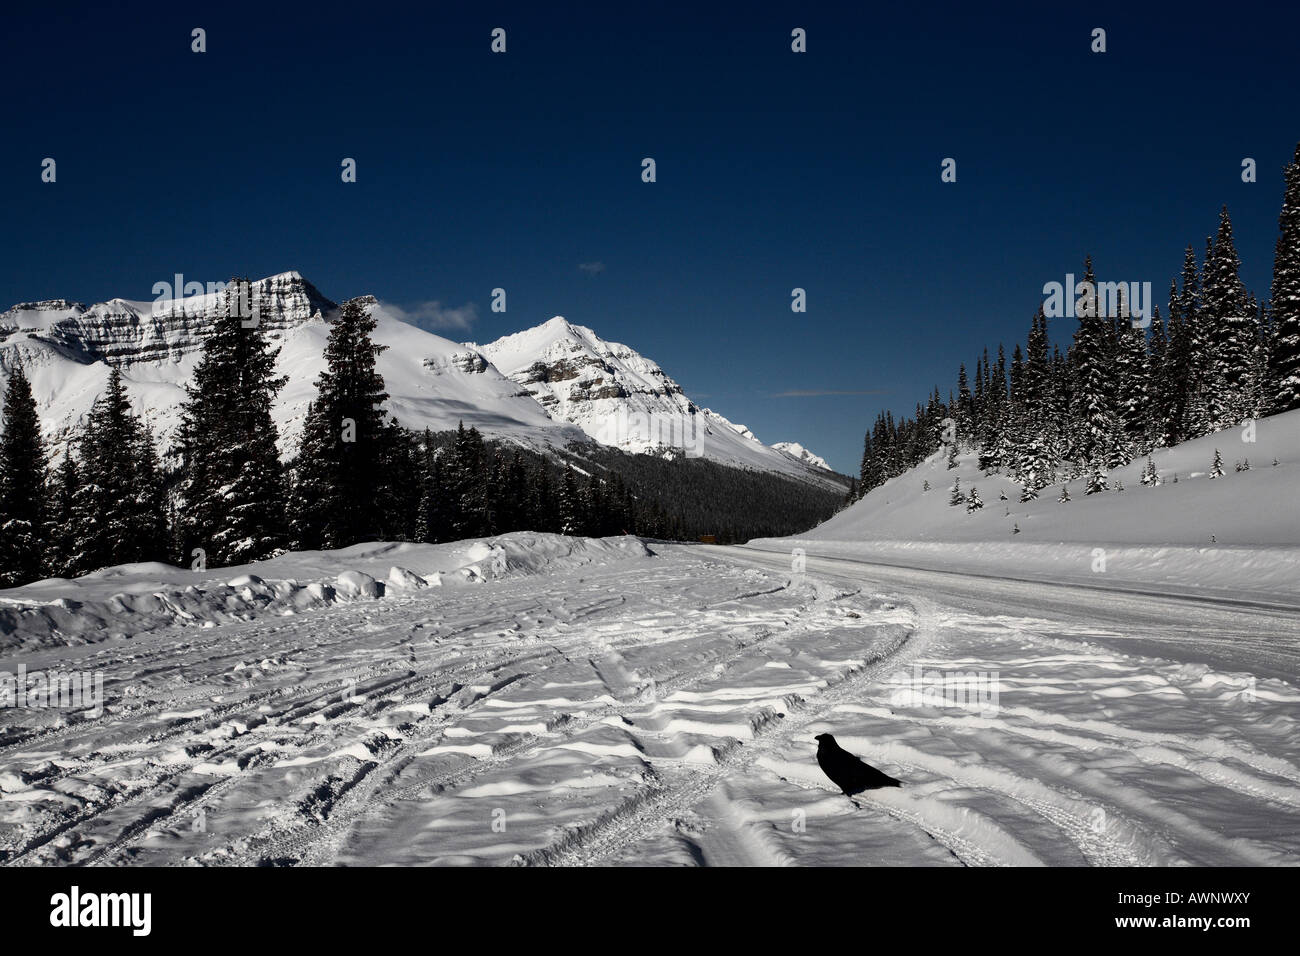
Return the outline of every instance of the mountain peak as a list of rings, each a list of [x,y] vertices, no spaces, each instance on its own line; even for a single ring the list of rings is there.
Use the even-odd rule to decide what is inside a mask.
[[[590,328],[573,324],[562,316],[555,316],[540,325],[498,339],[485,345],[469,345],[525,390],[555,419],[576,425],[598,442],[630,452],[708,458],[737,467],[778,472],[825,482],[825,473],[794,456],[762,444],[748,429],[694,403],[657,363],[627,346],[603,339]]]
[[[777,442],[770,446],[791,456],[797,460],[828,471],[832,470],[830,466],[825,460],[797,442]]]

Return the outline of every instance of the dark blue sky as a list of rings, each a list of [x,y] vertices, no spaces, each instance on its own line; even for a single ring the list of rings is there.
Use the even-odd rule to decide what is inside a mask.
[[[1091,252],[1101,279],[1151,281],[1160,303],[1189,241],[1199,250],[1228,203],[1248,286],[1266,296],[1285,164],[1300,139],[1295,58],[1298,14],[1279,5],[1038,4],[853,6],[853,10],[803,4],[629,5],[583,11],[481,4],[216,4],[52,12],[30,4],[9,10],[0,45],[4,90],[0,196],[5,211],[0,304],[47,297],[152,299],[151,286],[177,272],[204,281],[298,269],[335,300],[369,292],[397,304],[478,305],[474,328],[444,335],[485,341],[560,314],[657,359],[693,396],[770,441],[798,439],[844,470],[856,470],[862,433],[882,406],[906,411],[986,346],[1022,339],[1047,281],[1060,281]],[[489,311],[490,289],[507,288],[509,312]],[[1108,53],[1089,53],[1091,28],[1106,28]],[[808,30],[808,54],[790,52],[790,29]],[[191,28],[207,29],[208,53],[190,53]],[[508,53],[491,55],[489,32],[507,29]],[[792,287],[807,289],[808,313],[790,312]],[[57,159],[58,183],[40,183],[43,157]],[[340,182],[342,158],[358,160],[358,183]],[[1258,160],[1258,183],[1241,182],[1242,157]],[[957,183],[940,182],[942,158],[957,159]],[[640,181],[644,156],[658,161],[658,183]],[[1073,333],[1063,318],[1051,330],[1061,340]]]

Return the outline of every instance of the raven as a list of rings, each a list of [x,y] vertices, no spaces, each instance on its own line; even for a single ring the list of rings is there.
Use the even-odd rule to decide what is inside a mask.
[[[901,782],[866,764],[857,757],[841,748],[830,733],[816,735],[818,743],[817,761],[827,777],[849,797],[865,790],[891,786],[901,786]]]

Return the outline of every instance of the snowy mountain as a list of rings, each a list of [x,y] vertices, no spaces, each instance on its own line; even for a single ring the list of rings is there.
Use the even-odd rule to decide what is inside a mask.
[[[462,421],[488,435],[542,448],[593,440],[639,454],[674,448],[730,465],[777,473],[823,485],[834,484],[825,462],[796,445],[765,447],[748,429],[692,402],[655,362],[559,318],[484,346],[457,343],[404,322],[367,295],[377,322],[375,342],[387,347],[377,360],[390,397],[386,406],[402,425],[414,429],[449,430]],[[209,292],[162,304],[116,298],[89,306],[64,300],[21,303],[0,314],[0,380],[21,360],[32,383],[44,429],[56,456],[103,390],[111,367],[118,366],[138,412],[143,413],[164,448],[179,425],[179,407],[223,295]],[[278,373],[289,378],[273,409],[285,455],[294,448],[323,363],[323,349],[337,305],[297,272],[289,271],[251,283],[262,323],[278,353]]]
[[[173,306],[119,299],[88,306],[62,300],[18,304],[0,315],[0,376],[5,377],[16,362],[22,361],[33,386],[46,434],[58,452],[103,389],[111,366],[118,366],[138,411],[142,411],[165,447],[179,422],[179,406],[202,349],[203,338],[220,303],[219,293],[186,297]],[[375,341],[387,347],[377,361],[390,395],[388,410],[404,425],[414,429],[453,430],[461,420],[493,436],[512,438],[537,447],[585,439],[581,431],[549,417],[528,394],[473,352],[449,340],[397,320],[371,299],[377,321]],[[274,347],[279,348],[278,371],[289,379],[274,408],[284,451],[292,449],[321,371],[329,317],[338,307],[295,271],[252,282],[260,307],[260,321]]]
[[[815,454],[797,442],[776,442],[771,447],[815,467],[830,471],[831,467],[822,457]]]
[[[629,452],[703,457],[733,466],[781,473],[823,483],[828,480],[826,463],[820,459],[813,461],[761,443],[749,429],[693,402],[657,363],[625,345],[603,340],[588,327],[575,325],[558,316],[538,326],[483,345],[468,343],[510,378],[529,392],[552,417],[576,425],[597,441]]]

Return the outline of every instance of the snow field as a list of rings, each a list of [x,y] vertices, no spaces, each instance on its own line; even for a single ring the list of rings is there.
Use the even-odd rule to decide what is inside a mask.
[[[13,651],[5,663],[102,669],[109,703],[97,719],[55,711],[0,711],[0,850],[8,863],[556,865],[841,865],[1297,864],[1300,856],[1300,738],[1296,728],[1299,627],[1292,612],[1254,610],[1252,627],[1278,676],[1258,676],[1250,663],[1187,661],[1183,650],[1244,613],[1227,606],[1186,615],[1183,602],[1127,596],[1100,621],[1094,595],[1071,588],[1049,601],[1035,584],[1000,584],[995,614],[983,604],[987,581],[936,589],[932,574],[810,559],[806,574],[791,576],[786,554],[536,536],[437,547],[420,563],[404,556],[414,575],[441,571],[447,584],[330,604],[286,618],[267,608],[205,628],[176,621],[124,640]],[[818,770],[813,736],[824,731],[905,786],[845,799]],[[913,674],[979,674],[996,682],[996,700],[972,708],[906,691]],[[347,555],[286,556],[299,571],[362,572],[394,564],[391,546],[364,546]],[[518,570],[472,582],[453,573],[501,547]]]

